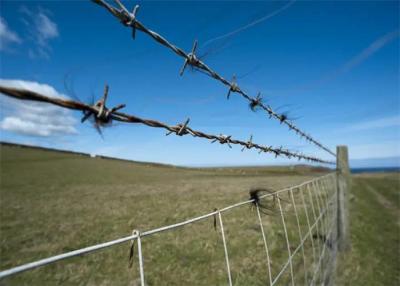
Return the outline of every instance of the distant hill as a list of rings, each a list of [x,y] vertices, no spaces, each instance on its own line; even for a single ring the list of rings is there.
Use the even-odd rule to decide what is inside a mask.
[[[131,160],[100,155],[91,154],[82,152],[78,152],[69,150],[65,150],[53,148],[49,148],[38,146],[19,144],[12,143],[8,142],[0,142],[0,147],[5,146],[20,148],[24,148],[51,152],[55,152],[69,154],[87,157],[94,157],[102,159],[113,160],[128,162],[139,164],[151,165],[158,166],[175,167],[175,166],[167,164],[148,162],[146,162]]]
[[[159,163],[138,161],[119,158],[112,157],[101,155],[95,155],[87,153],[59,149],[28,145],[11,143],[9,142],[0,142],[0,147],[5,146],[15,148],[20,148],[65,154],[68,154],[86,157],[94,157],[100,159],[111,160],[145,165],[146,166],[153,166],[175,168],[186,169],[215,171],[222,170],[226,171],[227,170],[236,171],[240,170],[253,171],[266,170],[273,173],[286,173],[288,172],[299,173],[329,172],[331,169],[320,166],[313,166],[305,164],[288,165],[278,166],[239,166],[207,167],[192,167],[194,168]]]

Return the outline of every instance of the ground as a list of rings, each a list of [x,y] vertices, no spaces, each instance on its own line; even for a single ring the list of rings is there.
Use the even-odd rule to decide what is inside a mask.
[[[310,168],[305,166],[292,167],[191,169],[143,163],[134,163],[16,147],[1,146],[0,231],[0,270],[79,248],[129,235],[133,229],[146,230],[181,221],[247,199],[249,189],[259,187],[275,190],[326,174],[327,170]],[[351,203],[352,251],[341,255],[338,266],[337,285],[395,285],[399,283],[399,174],[354,176]],[[223,251],[219,229],[214,230],[213,217],[177,230],[143,238],[143,247],[146,281],[148,285],[192,285],[194,280],[196,285],[226,285],[226,274]],[[137,258],[134,259],[132,268],[128,268],[129,242],[91,254],[63,261],[1,280],[0,285],[138,285]],[[231,262],[234,285],[265,285],[268,278],[265,265],[265,255],[253,207],[247,206],[233,211],[224,218]],[[279,216],[262,216],[272,248],[272,271],[275,275],[287,259],[286,245],[282,229],[276,227]],[[293,238],[295,228],[288,218],[289,238]],[[300,262],[294,260],[294,273],[301,273]],[[305,275],[295,274],[296,282],[301,285]],[[287,281],[289,275],[286,271],[283,281]]]
[[[338,285],[400,285],[400,175],[393,173],[385,174],[366,174],[353,176],[352,193],[350,204],[351,224],[351,234],[352,248],[350,252],[341,255],[338,265],[339,265],[338,272],[339,274]]]

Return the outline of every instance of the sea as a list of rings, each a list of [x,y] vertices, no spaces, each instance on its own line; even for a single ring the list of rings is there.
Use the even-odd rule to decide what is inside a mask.
[[[375,173],[394,172],[400,172],[400,167],[371,167],[369,168],[351,168],[351,173],[357,174],[358,173]]]

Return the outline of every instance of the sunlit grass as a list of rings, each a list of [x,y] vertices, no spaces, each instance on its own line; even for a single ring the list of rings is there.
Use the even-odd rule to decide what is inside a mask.
[[[128,235],[135,229],[142,231],[182,221],[246,199],[250,188],[261,187],[275,190],[308,180],[324,173],[307,167],[235,168],[190,169],[139,163],[132,163],[36,150],[7,147],[2,146],[1,153],[0,229],[1,235],[0,269],[5,269],[42,258]],[[186,227],[142,238],[146,284],[151,285],[227,285],[227,280],[225,261],[219,225],[214,230],[213,217]],[[342,263],[347,266],[342,279],[348,279],[353,286],[359,280],[349,274],[362,267],[373,267],[364,259],[375,259],[384,273],[395,271],[396,235],[398,224],[392,223],[394,210],[381,211],[381,207],[372,195],[358,198],[362,191],[359,186],[370,185],[378,190],[383,189],[382,195],[392,201],[399,196],[391,186],[397,181],[391,177],[386,180],[366,180],[362,178],[356,180],[352,205],[357,210],[352,212],[355,242],[349,261]],[[139,285],[138,261],[135,255],[132,268],[128,268],[129,242],[91,254],[62,261],[0,281],[6,285]],[[223,214],[224,222],[234,285],[267,285],[268,275],[265,251],[255,210],[248,205]],[[273,277],[277,274],[287,259],[288,254],[280,216],[263,216],[263,224],[271,251]],[[292,250],[297,246],[299,240],[295,218],[290,203],[282,201]],[[304,282],[304,262],[299,252],[293,261],[296,283],[301,286]],[[299,197],[294,197],[300,213],[301,228],[304,234],[307,230],[303,204]],[[312,264],[311,240],[307,240],[305,245],[306,267]],[[282,277],[280,286],[291,282],[288,269]],[[282,199],[290,202],[290,198],[286,193]],[[385,236],[375,236],[375,232],[384,232]],[[310,208],[310,200],[306,197],[306,205]],[[385,250],[374,248],[383,245]],[[363,251],[369,247],[371,254]],[[388,285],[376,280],[378,285]],[[371,222],[365,223],[371,214]],[[393,282],[396,276],[389,276]],[[381,278],[385,283],[390,279]]]

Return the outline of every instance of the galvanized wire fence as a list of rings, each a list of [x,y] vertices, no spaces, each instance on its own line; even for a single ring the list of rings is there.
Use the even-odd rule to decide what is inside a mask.
[[[337,246],[337,178],[336,173],[332,173],[277,191],[269,191],[265,189],[250,192],[250,199],[174,224],[146,231],[134,230],[131,235],[118,239],[54,256],[6,270],[0,272],[0,279],[62,260],[93,252],[119,244],[131,242],[130,248],[126,250],[132,260],[136,256],[137,262],[129,261],[135,267],[126,271],[134,271],[141,286],[154,284],[155,278],[151,268],[158,261],[146,260],[152,250],[157,252],[156,257],[163,255],[163,251],[151,245],[144,250],[143,245],[147,243],[148,239],[164,232],[173,232],[190,226],[195,227],[200,223],[211,219],[215,222],[213,228],[211,222],[208,232],[202,232],[198,235],[190,236],[194,243],[217,232],[219,238],[216,245],[224,254],[205,263],[215,263],[219,266],[214,269],[207,275],[223,275],[222,281],[229,285],[241,285],[249,282],[243,282],[240,270],[241,265],[245,259],[258,261],[262,261],[260,269],[261,273],[256,273],[260,283],[271,285],[330,285],[334,283]],[[235,239],[244,242],[237,245],[231,242]],[[203,284],[199,281],[192,281],[192,285]],[[192,249],[183,249],[180,251],[190,253]],[[195,264],[190,271],[196,272]],[[242,220],[246,213],[248,221]],[[181,285],[183,281],[173,281]],[[206,251],[203,244],[201,251]],[[240,229],[239,233],[233,230]]]

